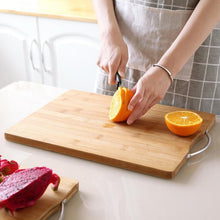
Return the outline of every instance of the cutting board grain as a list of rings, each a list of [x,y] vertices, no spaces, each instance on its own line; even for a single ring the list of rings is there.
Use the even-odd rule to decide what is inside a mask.
[[[215,115],[203,112],[199,112],[204,121],[201,127],[197,133],[189,137],[180,137],[173,134],[167,129],[164,120],[165,113],[181,109],[179,108],[162,105],[156,105],[146,114],[132,125],[129,126],[125,123],[115,123],[108,120],[108,113],[111,100],[110,96],[84,92],[80,91],[70,90],[34,113],[10,128],[5,133],[5,138],[11,141],[77,157],[135,171],[166,178],[173,178],[182,165],[185,163],[187,154],[191,148],[204,134],[206,129],[210,129],[215,121]]]
[[[13,216],[5,209],[1,209],[0,212],[0,219],[3,220],[46,220],[48,217],[61,208],[61,204],[64,199],[68,202],[69,199],[77,192],[79,188],[79,184],[77,180],[71,179],[65,177],[61,177],[61,180],[58,191],[53,191],[49,185],[46,191],[43,195],[36,203],[36,204],[30,207],[23,209],[14,212],[14,216]]]

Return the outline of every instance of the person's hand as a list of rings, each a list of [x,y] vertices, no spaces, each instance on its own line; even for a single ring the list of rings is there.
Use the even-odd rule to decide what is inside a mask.
[[[124,41],[120,33],[113,33],[109,34],[109,33],[102,37],[100,51],[99,57],[97,63],[98,66],[102,68],[105,72],[109,73],[109,75],[108,80],[109,84],[114,84],[116,83],[115,79],[115,75],[117,71],[118,71],[121,77],[124,78],[125,76],[125,69],[128,59],[128,51],[127,46]]]
[[[151,67],[139,80],[133,89],[132,89],[134,93],[135,93],[128,106],[129,111],[130,110],[134,109],[127,120],[127,124],[129,125],[133,123],[134,121],[142,116],[153,106],[163,99],[163,98],[171,83],[171,81],[167,73],[162,69],[158,67]]]

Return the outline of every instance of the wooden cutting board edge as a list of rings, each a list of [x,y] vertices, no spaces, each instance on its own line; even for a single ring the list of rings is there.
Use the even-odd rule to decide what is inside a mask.
[[[73,149],[68,149],[57,145],[41,142],[42,141],[32,140],[27,138],[14,135],[11,134],[6,131],[5,134],[5,138],[6,140],[21,144],[39,148],[57,153],[65,154],[66,155],[88,160],[99,163],[109,165],[120,168],[137,172],[154,176],[161,177],[167,179],[172,179],[178,171],[185,161],[184,158],[178,167],[177,166],[178,170],[166,171],[161,170],[132,163],[121,161],[123,160],[114,159],[99,155],[86,152],[80,151]],[[56,150],[53,149],[55,148]]]

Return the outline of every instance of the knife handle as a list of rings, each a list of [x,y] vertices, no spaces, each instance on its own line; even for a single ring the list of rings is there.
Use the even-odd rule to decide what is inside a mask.
[[[117,88],[118,90],[118,88],[121,84],[121,77],[118,72],[116,72],[116,77],[115,75],[116,78]]]

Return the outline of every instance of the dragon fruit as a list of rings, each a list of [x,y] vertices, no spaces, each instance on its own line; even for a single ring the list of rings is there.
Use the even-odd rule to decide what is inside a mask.
[[[33,167],[35,168],[21,169],[16,171],[10,175],[6,176],[0,184],[0,208],[7,208],[12,214],[16,210],[34,205],[38,199],[42,196],[49,184],[52,183],[54,188],[52,189],[57,190],[60,182],[60,178],[57,174],[53,174],[51,169],[44,167]]]
[[[17,170],[18,170],[19,167],[17,162],[13,160],[9,161],[5,159],[3,160],[1,160],[0,169],[0,173],[4,176],[9,175],[13,173]]]
[[[2,160],[1,158],[1,154],[0,157],[0,175],[3,181],[3,176],[5,176],[11,174],[17,170],[18,170],[19,166],[17,162],[13,160],[9,161],[5,159]]]

